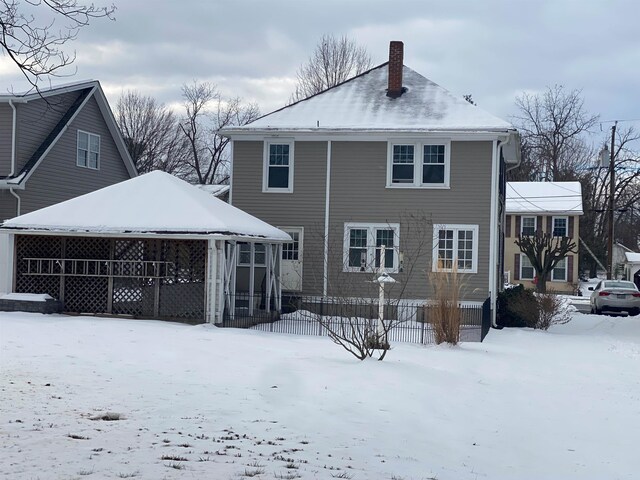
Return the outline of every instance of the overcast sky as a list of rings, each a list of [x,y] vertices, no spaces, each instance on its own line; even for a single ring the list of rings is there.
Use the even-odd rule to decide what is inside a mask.
[[[604,120],[640,119],[640,6],[636,0],[470,1],[330,0],[113,0],[117,6],[116,21],[96,20],[81,32],[72,46],[77,52],[75,76],[53,80],[54,84],[86,79],[100,80],[113,107],[120,92],[132,88],[166,103],[180,103],[180,85],[194,80],[214,82],[223,94],[257,102],[264,114],[285,104],[294,87],[296,68],[306,60],[322,34],[347,35],[368,49],[376,65],[387,61],[389,40],[402,40],[405,45],[405,64],[457,95],[471,94],[480,107],[508,120],[514,113],[514,98],[523,92],[542,92],[547,85],[561,84],[570,89],[582,89],[586,107]],[[0,62],[0,84],[18,91],[27,87],[3,57]],[[95,0],[97,6],[107,2]]]

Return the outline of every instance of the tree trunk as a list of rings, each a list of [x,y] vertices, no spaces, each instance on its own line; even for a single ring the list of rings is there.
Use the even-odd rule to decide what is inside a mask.
[[[546,293],[546,285],[547,281],[546,279],[546,275],[540,275],[539,273],[536,288],[537,286],[537,291],[541,293]]]

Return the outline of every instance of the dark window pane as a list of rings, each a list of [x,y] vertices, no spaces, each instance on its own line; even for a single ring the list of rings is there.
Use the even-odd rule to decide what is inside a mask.
[[[414,168],[412,164],[403,164],[401,165],[393,165],[392,172],[392,183],[413,183]]]
[[[289,178],[289,167],[273,167],[273,166],[269,168],[268,179],[268,188],[288,188]]]
[[[362,260],[366,255],[366,249],[356,248],[349,248],[349,267],[360,267],[362,264]]]
[[[428,184],[443,184],[445,176],[444,173],[444,165],[428,165],[426,163],[423,167],[423,183]]]

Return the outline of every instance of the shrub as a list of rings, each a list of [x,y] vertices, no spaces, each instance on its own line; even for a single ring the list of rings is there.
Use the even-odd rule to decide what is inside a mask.
[[[538,320],[534,328],[548,330],[550,326],[557,324],[564,324],[569,322],[572,319],[564,301],[561,297],[549,293],[537,294],[538,308]]]
[[[538,321],[538,303],[534,293],[530,290],[526,289],[521,284],[512,288],[506,289],[498,294],[497,303],[497,325],[504,327],[528,327],[535,328]]]

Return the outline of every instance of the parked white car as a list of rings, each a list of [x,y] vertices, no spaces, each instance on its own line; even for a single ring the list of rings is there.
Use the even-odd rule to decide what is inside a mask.
[[[635,284],[631,281],[615,280],[601,280],[595,288],[589,287],[592,292],[590,297],[591,313],[601,314],[607,312],[625,312],[633,316],[640,314],[640,292]]]

